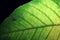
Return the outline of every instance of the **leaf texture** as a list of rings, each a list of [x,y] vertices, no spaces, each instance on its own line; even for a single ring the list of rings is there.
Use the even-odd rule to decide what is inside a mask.
[[[32,0],[32,1],[19,7],[15,9],[13,13],[8,17],[6,18],[2,24],[0,24],[0,40],[60,40],[60,7],[59,9],[60,5],[60,0]]]

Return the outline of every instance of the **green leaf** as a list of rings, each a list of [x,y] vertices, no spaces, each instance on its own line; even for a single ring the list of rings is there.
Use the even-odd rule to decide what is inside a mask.
[[[0,40],[60,40],[60,7],[59,9],[60,5],[60,4],[55,4],[59,2],[60,2],[60,1],[56,0],[58,2],[55,2],[55,0],[32,0],[32,1],[28,3],[21,6],[20,6],[13,11],[11,15],[4,20],[2,24],[0,24]],[[58,8],[58,6],[59,6],[59,7]]]

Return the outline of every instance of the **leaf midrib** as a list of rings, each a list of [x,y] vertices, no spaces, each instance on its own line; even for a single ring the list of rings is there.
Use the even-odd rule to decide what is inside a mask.
[[[2,34],[6,34],[16,32],[24,31],[29,30],[41,28],[50,27],[54,26],[52,27],[59,26],[60,26],[60,24],[49,24],[51,25],[46,25],[42,26],[38,27],[40,26],[37,27],[29,28],[17,30],[12,31],[8,32],[2,32]]]

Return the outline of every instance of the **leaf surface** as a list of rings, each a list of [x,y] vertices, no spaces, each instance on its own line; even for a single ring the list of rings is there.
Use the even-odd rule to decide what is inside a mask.
[[[40,0],[42,1],[38,0],[32,0],[32,1],[17,8],[16,8],[12,14],[4,20],[4,22],[0,25],[1,29],[0,27],[0,33],[1,37],[0,35],[0,40],[60,40],[60,7],[59,9],[60,5],[59,1],[60,2],[59,0],[55,1],[57,0]]]

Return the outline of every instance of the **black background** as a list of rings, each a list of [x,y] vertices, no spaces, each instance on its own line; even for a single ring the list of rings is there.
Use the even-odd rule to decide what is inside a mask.
[[[31,1],[32,0],[0,0],[0,25],[4,20],[4,19],[8,17],[14,10],[15,9],[19,6]]]

